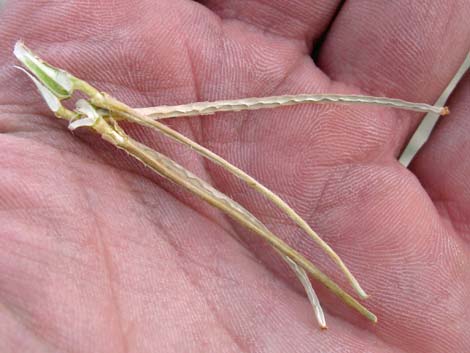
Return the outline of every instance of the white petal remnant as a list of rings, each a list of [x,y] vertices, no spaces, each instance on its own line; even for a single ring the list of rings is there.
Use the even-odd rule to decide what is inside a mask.
[[[70,74],[60,69],[51,66],[47,64],[39,58],[20,41],[15,44],[14,50],[14,54],[19,61],[27,68],[29,69],[34,76],[56,96],[60,99],[65,99],[70,97],[73,92],[73,83]]]
[[[87,117],[85,118],[81,118],[70,122],[68,126],[69,129],[73,131],[74,130],[81,127],[91,127],[96,123],[96,119],[95,119]]]
[[[81,113],[87,116],[87,117],[95,119],[95,120],[99,118],[100,116],[94,106],[93,106],[87,101],[83,99],[79,99],[76,103],[76,110]]]
[[[83,99],[81,99],[76,102],[76,111],[85,117],[70,122],[68,126],[69,130],[74,130],[81,127],[92,127],[96,123],[100,116],[94,107],[87,101]]]
[[[35,77],[27,71],[21,67],[15,66],[18,69],[24,72],[33,81],[40,93],[43,98],[46,102],[50,110],[52,110],[55,114],[61,108],[61,104],[59,99],[44,85]]]
[[[307,274],[304,269],[299,266],[290,258],[284,255],[283,258],[294,272],[306,291],[309,300],[313,308],[315,316],[320,328],[325,329],[327,328],[325,317],[321,306],[318,298],[312,286]]]

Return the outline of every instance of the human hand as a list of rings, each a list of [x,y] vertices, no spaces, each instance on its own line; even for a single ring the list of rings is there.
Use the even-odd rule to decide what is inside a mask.
[[[317,330],[306,298],[289,270],[267,246],[203,202],[156,176],[92,136],[78,132],[76,138],[50,114],[31,83],[12,68],[14,61],[10,53],[14,42],[20,38],[52,64],[62,67],[135,107],[208,100],[302,93],[365,93],[433,103],[468,52],[469,12],[463,1],[411,5],[401,0],[377,5],[359,1],[345,3],[327,32],[315,66],[309,54],[335,14],[339,2],[282,2],[208,1],[204,4],[181,1],[11,2],[1,15],[0,44],[6,54],[1,57],[0,134],[0,223],[0,342],[6,342],[6,352],[238,351],[407,352],[463,352],[470,346],[468,301],[470,293],[468,234],[470,220],[469,167],[465,152],[470,95],[469,75],[450,104],[452,115],[443,122],[409,171],[395,160],[421,115],[374,107],[356,106],[306,106],[169,121],[169,125],[218,153],[274,190],[301,214],[342,257],[371,296],[365,303],[380,319],[374,327],[314,283],[327,312],[328,332]],[[343,280],[329,260],[275,208],[228,175],[190,151],[140,127],[125,126],[136,138],[171,156],[253,211],[273,230],[327,272]]]

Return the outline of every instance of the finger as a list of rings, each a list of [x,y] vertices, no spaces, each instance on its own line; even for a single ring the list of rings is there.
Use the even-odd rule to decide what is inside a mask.
[[[268,0],[258,0],[254,1],[250,0],[205,0],[201,2],[216,13],[223,19],[227,21],[232,20],[240,21],[272,34],[279,35],[286,38],[300,40],[310,48],[313,41],[319,37],[325,30],[336,12],[341,1],[337,0],[332,1],[328,0],[313,1],[300,0],[288,1],[276,0],[272,1]]]
[[[399,0],[383,2],[374,2],[358,0],[346,3],[335,20],[320,51],[319,66],[333,79],[352,84],[373,95],[384,95],[408,100],[433,103],[457,71],[470,47],[470,8],[466,0],[447,2],[426,1],[414,2]],[[402,132],[405,137],[414,127],[417,119],[413,119],[414,123],[405,125]]]
[[[430,139],[414,160],[411,167],[430,195],[441,214],[455,230],[463,236],[466,241],[470,241],[470,182],[468,178],[470,174],[470,161],[468,157],[468,151],[470,147],[470,141],[469,136],[470,128],[470,73],[468,70],[448,104],[452,107],[452,115],[441,121],[433,132]]]

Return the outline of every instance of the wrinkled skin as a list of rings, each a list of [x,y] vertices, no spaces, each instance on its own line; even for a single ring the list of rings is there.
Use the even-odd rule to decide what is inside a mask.
[[[339,253],[371,296],[364,304],[379,316],[375,327],[314,282],[326,312],[329,331],[318,330],[303,289],[275,253],[253,235],[195,197],[152,173],[86,130],[71,134],[64,123],[52,117],[27,77],[13,68],[12,47],[19,38],[53,64],[65,68],[131,105],[148,106],[206,100],[314,92],[347,92],[389,96],[415,101],[434,103],[469,51],[470,9],[466,0],[413,2],[396,0],[384,2],[350,1],[340,8],[340,1],[209,1],[202,3],[181,0],[111,1],[34,1],[11,1],[1,12],[0,25],[0,167],[0,340],[3,352],[462,352],[470,352],[470,235],[470,171],[469,146],[470,76],[463,80],[449,103],[453,114],[441,122],[408,171],[395,160],[423,115],[368,106],[302,106],[263,111],[177,119],[165,123],[210,148],[266,184],[292,205]],[[343,277],[311,241],[269,203],[232,177],[185,148],[143,128],[125,125],[130,134],[172,157],[250,209],[274,231],[350,290]],[[316,48],[315,64],[309,54]]]

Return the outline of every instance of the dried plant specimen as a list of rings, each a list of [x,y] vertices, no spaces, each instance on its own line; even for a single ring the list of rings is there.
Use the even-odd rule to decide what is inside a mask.
[[[307,273],[323,284],[343,301],[373,322],[377,320],[376,316],[340,287],[301,254],[277,237],[259,220],[242,206],[166,156],[129,137],[119,125],[119,121],[126,121],[153,128],[176,141],[190,147],[198,153],[223,167],[242,180],[277,206],[314,240],[334,260],[361,298],[368,296],[340,258],[309,226],[301,217],[278,196],[253,178],[214,153],[156,120],[171,117],[212,114],[221,111],[234,111],[258,109],[305,103],[337,103],[376,104],[409,110],[438,112],[443,115],[448,113],[447,108],[386,98],[362,96],[345,96],[333,94],[282,96],[211,102],[201,102],[184,105],[134,109],[105,93],[100,92],[89,84],[67,72],[49,65],[37,57],[20,42],[15,47],[15,55],[31,73],[27,72],[38,88],[49,107],[58,118],[68,120],[70,130],[86,127],[99,134],[103,139],[126,152],[160,175],[180,185],[230,216],[238,222],[268,242],[284,259],[294,272],[304,287],[314,310],[315,316],[320,326],[325,328],[326,324],[322,309],[309,280]],[[74,91],[80,91],[87,96],[86,100],[78,100],[74,111],[68,110],[60,102],[73,96]]]

